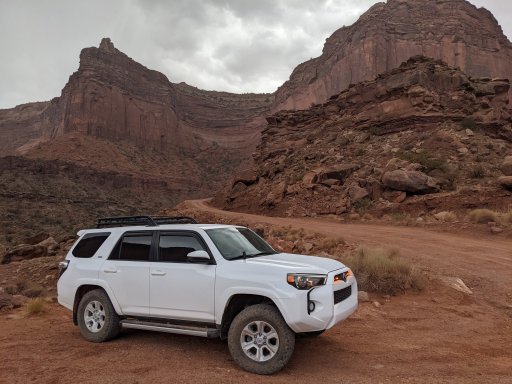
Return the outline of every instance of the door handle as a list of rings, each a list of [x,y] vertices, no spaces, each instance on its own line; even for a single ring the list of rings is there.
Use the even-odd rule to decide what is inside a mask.
[[[153,270],[155,271],[151,271],[151,275],[156,276],[162,276],[166,275],[166,272],[165,272],[161,270]]]
[[[106,273],[116,273],[118,272],[117,269],[113,268],[108,268],[103,271]]]

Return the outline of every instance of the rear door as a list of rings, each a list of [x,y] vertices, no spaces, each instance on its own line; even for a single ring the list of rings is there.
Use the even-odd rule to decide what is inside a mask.
[[[141,232],[126,232],[119,241],[108,259],[104,262],[100,272],[100,278],[107,282],[114,294],[120,306],[122,311],[125,315],[140,316],[149,316],[149,276],[152,254],[152,244],[155,233],[154,231],[143,231]]]
[[[215,261],[203,239],[196,231],[162,231],[157,234],[156,241],[156,260],[150,267],[150,316],[157,318],[168,318],[193,321],[210,322],[215,322],[214,310],[215,266]],[[210,254],[211,262],[193,263],[187,259],[187,254],[199,250],[205,250]]]

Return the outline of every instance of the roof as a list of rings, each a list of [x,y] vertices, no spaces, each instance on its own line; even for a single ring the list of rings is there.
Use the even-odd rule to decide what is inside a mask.
[[[241,227],[236,225],[216,224],[162,224],[164,225],[150,226],[124,226],[116,227],[100,228],[96,228],[84,229],[77,232],[78,236],[81,236],[86,233],[124,232],[131,231],[152,231],[159,230],[157,231],[174,230],[194,230],[201,229],[205,230],[209,229],[228,228]]]

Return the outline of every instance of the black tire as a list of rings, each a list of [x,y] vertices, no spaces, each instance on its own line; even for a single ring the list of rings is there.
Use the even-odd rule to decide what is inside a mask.
[[[232,322],[228,334],[228,344],[230,352],[235,362],[243,369],[249,372],[262,375],[269,375],[278,372],[287,364],[293,353],[295,344],[295,333],[288,326],[279,311],[276,307],[268,304],[258,304],[246,308],[237,315]],[[256,361],[247,355],[242,348],[242,332],[254,322],[261,321],[274,328],[278,336],[278,340],[277,349],[273,356],[264,361]],[[268,356],[272,355],[266,345],[261,345],[262,350],[267,352]],[[271,342],[269,337],[268,344]],[[268,328],[269,332],[272,329]]]
[[[87,292],[82,298],[78,306],[77,319],[81,334],[86,340],[99,343],[113,339],[119,334],[121,329],[120,318],[116,312],[107,294],[102,289],[98,289]],[[98,322],[91,321],[87,322],[85,317],[88,315],[93,315],[89,310],[95,306],[93,305],[98,305],[99,314],[97,314],[98,318]],[[103,322],[100,328],[99,324],[102,319]],[[88,307],[90,305],[93,307]]]
[[[322,330],[320,331],[314,331],[310,332],[298,333],[296,335],[297,338],[312,338],[317,337],[324,333],[325,331],[326,330]]]

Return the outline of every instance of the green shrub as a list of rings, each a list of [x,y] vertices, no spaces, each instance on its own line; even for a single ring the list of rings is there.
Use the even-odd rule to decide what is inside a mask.
[[[471,169],[469,174],[470,178],[475,179],[480,179],[485,177],[485,171],[483,167],[484,166],[478,165]]]
[[[353,203],[353,206],[358,213],[362,216],[372,207],[373,203],[371,199],[369,198],[364,198],[362,199],[357,201]]]
[[[433,157],[427,152],[416,153],[409,151],[405,151],[400,154],[400,158],[407,161],[411,163],[417,163],[423,166],[427,172],[431,171],[435,169],[439,169],[444,171],[446,168],[446,162],[445,160]]]
[[[467,117],[463,119],[460,124],[463,129],[468,129],[475,130],[478,128],[478,124],[477,123],[473,117]]]

